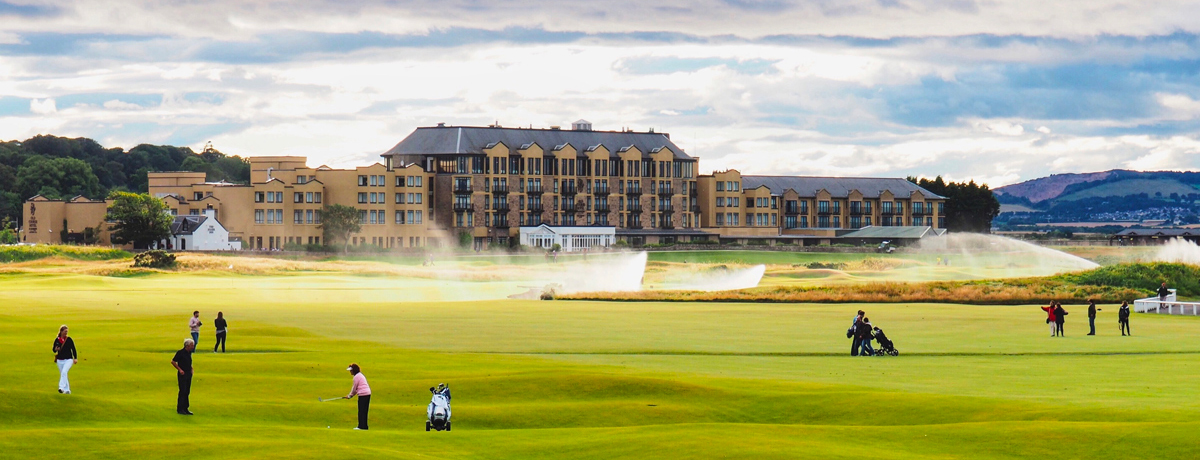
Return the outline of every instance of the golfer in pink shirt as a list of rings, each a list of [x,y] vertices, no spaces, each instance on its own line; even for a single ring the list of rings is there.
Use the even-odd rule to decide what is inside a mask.
[[[345,398],[348,399],[358,396],[358,425],[354,430],[368,430],[368,422],[367,422],[370,400],[371,391],[366,378],[362,373],[359,364],[351,363],[347,369],[353,376],[353,383],[351,391]]]

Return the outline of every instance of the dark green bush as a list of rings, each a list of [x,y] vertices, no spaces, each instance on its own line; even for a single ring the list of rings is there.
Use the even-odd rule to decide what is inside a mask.
[[[152,250],[143,252],[134,256],[134,262],[133,267],[146,268],[157,268],[161,269],[172,268],[176,265],[176,255],[162,250]]]
[[[1101,267],[1083,272],[1058,275],[1050,278],[1074,284],[1130,288],[1146,292],[1145,298],[1153,295],[1164,280],[1169,288],[1177,289],[1177,294],[1182,297],[1191,297],[1200,296],[1200,267],[1178,263],[1128,263]]]

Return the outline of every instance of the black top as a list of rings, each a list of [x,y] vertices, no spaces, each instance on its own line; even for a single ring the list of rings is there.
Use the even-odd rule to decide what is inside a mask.
[[[1128,306],[1122,306],[1119,311],[1119,320],[1128,320],[1128,319],[1130,315],[1130,310]]]
[[[1165,297],[1169,295],[1170,293],[1167,287],[1165,286],[1161,286],[1157,291],[1159,296],[1161,297]]]
[[[57,336],[53,344],[53,350],[56,354],[56,360],[71,359],[78,359],[76,348],[71,337],[67,337],[64,343],[60,345]]]
[[[1055,307],[1055,322],[1061,323],[1065,322],[1065,317],[1068,313],[1060,306]]]
[[[180,368],[184,370],[186,374],[192,374],[192,353],[185,348],[177,351],[172,360],[173,362],[177,363]]]
[[[1088,313],[1088,317],[1091,318],[1095,318],[1097,313],[1096,312],[1096,307],[1094,303],[1090,303],[1089,306]]]
[[[215,328],[218,333],[224,332],[227,327],[227,321],[223,318],[217,318],[214,322]]]

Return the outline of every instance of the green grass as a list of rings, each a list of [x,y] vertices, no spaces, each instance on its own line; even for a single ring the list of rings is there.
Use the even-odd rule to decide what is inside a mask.
[[[1197,458],[1200,405],[1195,384],[1200,380],[1200,322],[1195,318],[1135,315],[1133,338],[1116,335],[1115,307],[1102,306],[1099,337],[1084,337],[1085,311],[1072,307],[1065,339],[1048,338],[1043,312],[1035,306],[730,304],[497,301],[434,302],[419,281],[328,275],[298,275],[269,277],[177,274],[121,278],[85,276],[7,275],[0,282],[0,458],[766,458],[999,459],[1026,458]],[[211,355],[211,325],[205,326],[196,363],[192,418],[174,415],[174,380],[169,358],[186,334],[186,319],[194,308],[208,324],[219,308],[230,318],[230,354]],[[890,334],[903,354],[895,358],[849,358],[843,332],[859,307]],[[315,398],[345,394],[351,382],[345,364],[360,362],[374,390],[370,432],[353,432],[353,401],[318,403]],[[72,372],[73,396],[56,394],[57,370],[51,361],[50,340],[63,322],[70,325],[84,359]],[[422,428],[429,385],[446,382],[454,389],[455,431],[426,434]],[[432,282],[459,291],[472,283]]]
[[[90,246],[48,245],[24,246],[17,246],[0,246],[0,263],[21,262],[36,260],[52,257],[62,257],[70,259],[91,261],[100,260],[109,260],[131,258],[132,254],[123,250]]]

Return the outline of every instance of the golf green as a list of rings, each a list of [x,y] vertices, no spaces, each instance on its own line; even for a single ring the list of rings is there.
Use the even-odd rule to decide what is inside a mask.
[[[1132,319],[1133,338],[1117,333],[1115,306],[1102,306],[1096,337],[1086,336],[1086,310],[1070,307],[1066,338],[1051,338],[1037,306],[732,304],[584,302],[508,300],[442,301],[428,292],[472,289],[472,283],[329,274],[270,276],[189,274],[118,277],[14,274],[0,277],[0,458],[599,458],[817,458],[824,459],[1199,458],[1200,360],[1200,319],[1138,314]],[[205,322],[195,360],[191,418],[174,414],[175,383],[171,354],[180,348],[193,309]],[[900,357],[851,357],[844,332],[860,308],[897,343]],[[60,323],[69,325],[83,360],[71,371],[72,395],[59,395],[50,344]],[[372,387],[371,431],[356,432],[354,401],[317,401],[349,392],[349,362],[359,362]],[[441,382],[453,388],[454,432],[426,433],[423,428],[429,387]],[[219,310],[229,319],[228,354],[212,354],[212,321]]]

